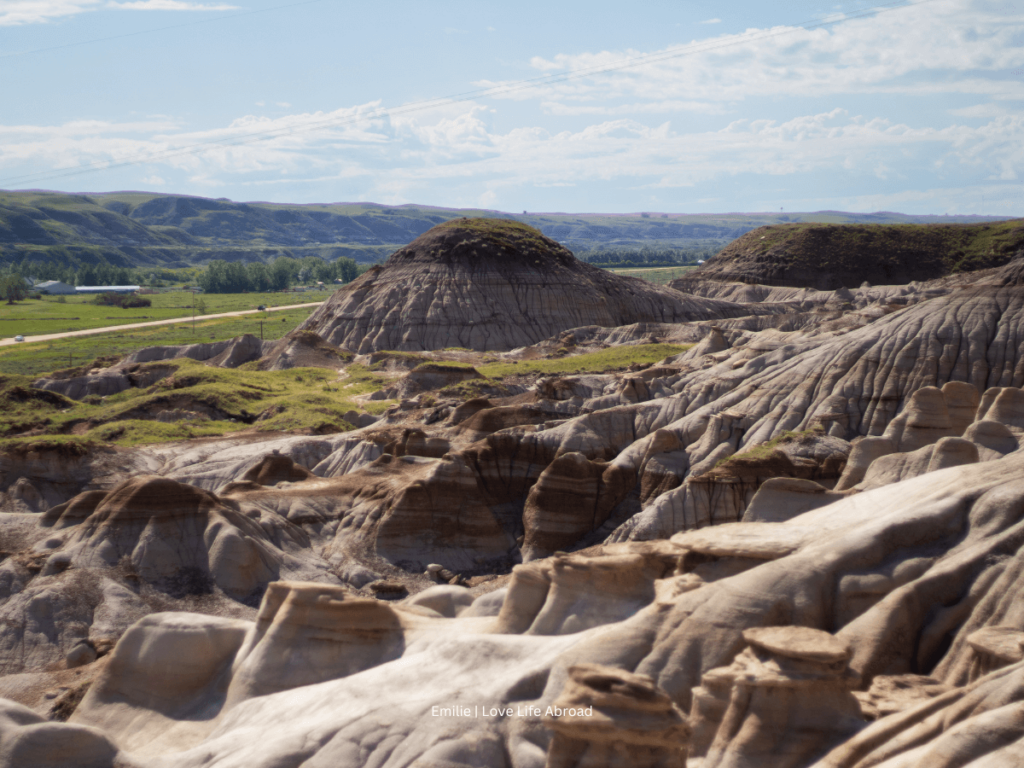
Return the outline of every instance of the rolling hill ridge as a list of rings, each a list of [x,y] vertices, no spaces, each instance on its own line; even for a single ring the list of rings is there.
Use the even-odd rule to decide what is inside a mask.
[[[455,209],[416,205],[388,206],[371,203],[342,203],[299,205],[268,203],[238,203],[223,199],[130,192],[78,195],[55,192],[0,192],[0,260],[5,262],[108,263],[118,266],[182,267],[205,264],[218,258],[228,261],[268,261],[281,256],[317,256],[330,260],[343,256],[373,263],[412,241],[436,225],[462,216],[511,218],[535,228],[578,254],[587,250],[710,247],[712,252],[759,226],[781,223],[922,223],[995,220],[995,217],[917,217],[886,213],[850,214],[840,212],[700,215],[647,213],[622,214],[508,213],[475,209]]]

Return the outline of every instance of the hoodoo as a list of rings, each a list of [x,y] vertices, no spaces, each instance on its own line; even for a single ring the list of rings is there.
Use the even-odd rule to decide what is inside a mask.
[[[736,317],[750,312],[735,304],[695,297],[633,278],[618,276],[577,260],[570,251],[531,227],[507,219],[457,219],[437,226],[391,255],[383,267],[376,267],[335,294],[303,324],[302,329],[314,331],[330,343],[362,354],[385,349],[411,351],[460,347],[478,350],[505,350],[536,343],[567,329],[592,325],[611,327],[641,322],[679,322]]]

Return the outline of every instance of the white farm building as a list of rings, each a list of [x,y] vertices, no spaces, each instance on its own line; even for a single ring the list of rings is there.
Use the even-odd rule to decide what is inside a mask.
[[[127,294],[134,293],[140,291],[140,286],[136,285],[126,285],[124,286],[79,286],[75,288],[75,293],[80,294],[116,293]]]
[[[59,281],[52,280],[39,283],[33,286],[33,290],[50,295],[72,295],[76,294],[76,287]]]

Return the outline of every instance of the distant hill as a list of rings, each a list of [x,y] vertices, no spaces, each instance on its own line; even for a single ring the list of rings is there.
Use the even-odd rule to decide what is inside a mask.
[[[865,281],[874,284],[904,284],[916,280],[927,280],[955,273],[1000,266],[1017,256],[1024,255],[1024,218],[994,223],[968,224],[894,224],[890,225],[852,224],[792,224],[761,227],[738,238],[696,271],[672,284],[684,290],[687,280],[711,280],[813,288],[821,290],[858,287]]]
[[[363,262],[377,261],[417,238],[438,223],[461,217],[504,217],[528,224],[574,251],[617,249],[719,247],[759,226],[787,222],[857,223],[995,221],[999,217],[919,217],[888,213],[854,214],[837,212],[758,214],[572,214],[558,213],[514,214],[474,209],[453,209],[416,205],[387,206],[371,203],[343,203],[300,205],[265,203],[237,203],[222,199],[130,192],[78,195],[55,192],[0,192],[0,257],[4,262],[43,261],[62,263],[105,262],[119,266],[181,267],[205,264],[217,258],[229,261],[267,261],[283,255],[299,258],[314,255],[330,260],[344,256]]]

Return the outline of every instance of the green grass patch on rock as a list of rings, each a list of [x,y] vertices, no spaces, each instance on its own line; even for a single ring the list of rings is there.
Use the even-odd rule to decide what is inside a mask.
[[[388,350],[370,353],[370,369],[376,371],[397,367],[408,369],[412,369],[424,362],[428,362],[430,358],[421,353]]]
[[[685,351],[693,346],[692,344],[679,345],[667,344],[644,344],[640,345],[617,346],[591,353],[544,360],[505,361],[478,366],[479,372],[484,376],[495,379],[500,379],[512,375],[547,374],[600,373],[625,369],[633,365],[647,367],[668,357]]]
[[[59,394],[49,392],[31,387],[32,378],[18,375],[0,375],[0,437],[9,433],[22,432],[45,427],[63,411],[74,406],[76,402]]]
[[[380,388],[380,378],[368,373],[339,382],[335,371],[315,367],[261,372],[217,368],[182,358],[148,364],[174,371],[148,388],[129,389],[103,399],[78,402],[31,387],[27,376],[0,376],[0,404],[10,404],[0,412],[0,450],[9,450],[21,445],[50,439],[84,444],[105,443],[127,446],[220,435],[245,429],[261,431],[306,431],[319,433],[347,431],[352,428],[343,415],[350,410],[384,411],[392,402],[358,403],[351,398]]]
[[[500,382],[481,378],[474,378],[446,386],[437,391],[440,396],[446,398],[454,398],[463,401],[480,397],[503,397],[511,394],[511,390]]]
[[[441,361],[430,361],[422,363],[412,370],[415,373],[464,373],[476,370],[472,364],[455,361]]]
[[[680,266],[676,267],[640,268],[606,268],[617,275],[638,278],[659,285],[668,285],[671,281],[688,275],[699,267],[693,266]]]
[[[715,468],[731,463],[751,463],[769,460],[778,450],[781,445],[800,441],[805,439],[825,435],[825,430],[820,426],[816,426],[809,429],[797,432],[787,430],[766,442],[751,447],[739,453],[724,458],[715,463]]]

